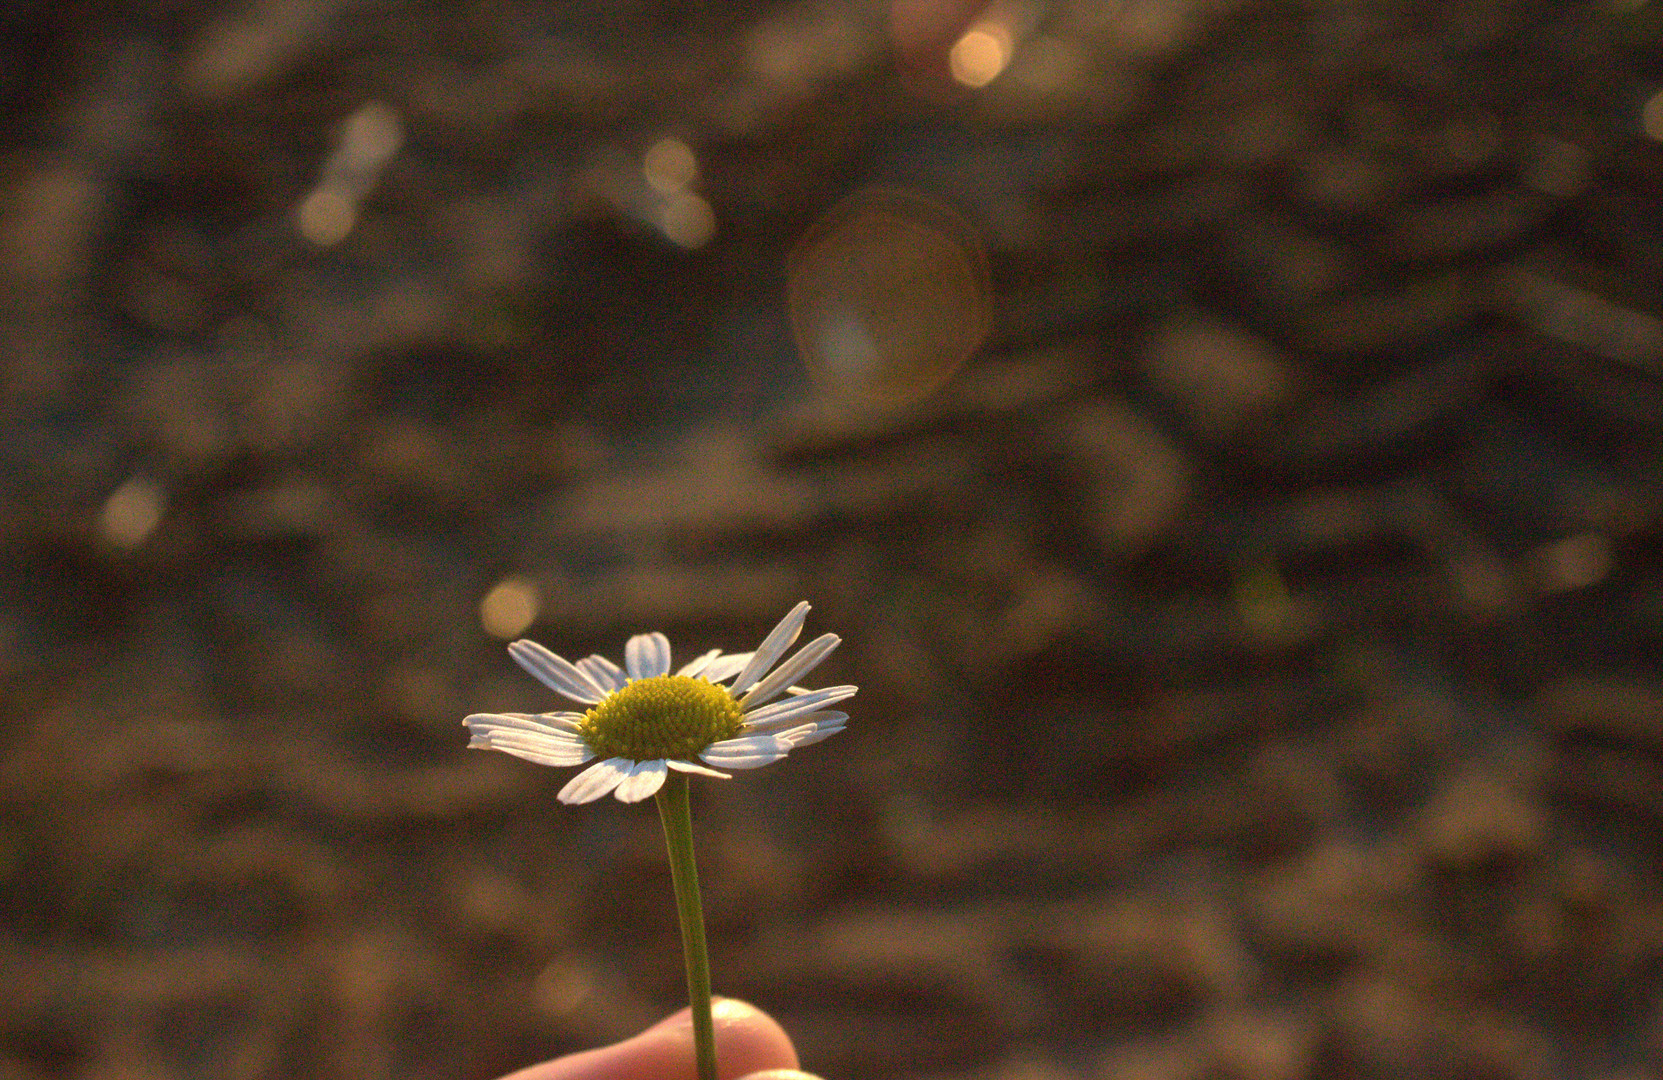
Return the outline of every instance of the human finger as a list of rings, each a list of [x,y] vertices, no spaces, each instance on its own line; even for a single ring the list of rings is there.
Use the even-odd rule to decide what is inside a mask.
[[[679,1080],[695,1073],[695,1058],[690,1012],[685,1008],[638,1035],[616,1044],[567,1056],[517,1071],[503,1080]],[[712,1003],[719,1080],[741,1080],[752,1074],[780,1069],[795,1069],[798,1061],[791,1039],[772,1018],[744,1001],[721,997]]]

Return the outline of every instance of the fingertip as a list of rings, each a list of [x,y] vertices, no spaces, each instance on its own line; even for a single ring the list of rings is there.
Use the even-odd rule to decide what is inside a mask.
[[[723,1080],[735,1080],[748,1074],[775,1069],[795,1069],[799,1062],[791,1038],[774,1019],[748,1002],[733,998],[716,998],[712,1004],[712,1015],[715,1032],[719,1073]]]
[[[693,1075],[694,1053],[690,1011],[684,1008],[632,1038],[613,1045],[568,1056],[519,1071],[503,1080],[638,1080],[642,1077]],[[799,1062],[790,1038],[775,1020],[749,1003],[730,998],[716,998],[711,1005],[720,1080],[734,1080],[772,1070],[794,1070]]]

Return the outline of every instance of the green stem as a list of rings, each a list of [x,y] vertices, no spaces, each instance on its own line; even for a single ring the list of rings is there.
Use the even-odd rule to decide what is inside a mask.
[[[665,834],[681,930],[695,1044],[698,1080],[717,1080],[716,1060],[711,1005],[711,979],[693,841],[687,774],[671,770],[656,797]]]

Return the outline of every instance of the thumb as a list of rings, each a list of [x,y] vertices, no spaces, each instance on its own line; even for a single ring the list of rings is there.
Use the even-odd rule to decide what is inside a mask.
[[[693,1076],[696,1068],[690,1011],[683,1009],[638,1035],[610,1046],[570,1055],[515,1072],[503,1080],[682,1080]],[[716,998],[712,1006],[719,1080],[736,1080],[751,1073],[797,1067],[797,1057],[790,1038],[774,1020],[750,1004],[731,998]]]

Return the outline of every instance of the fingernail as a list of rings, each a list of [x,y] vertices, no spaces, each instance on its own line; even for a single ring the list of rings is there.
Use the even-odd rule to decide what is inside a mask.
[[[748,1018],[757,1014],[758,1010],[748,1003],[738,999],[728,998],[712,998],[712,1014],[713,1020],[729,1021]]]

